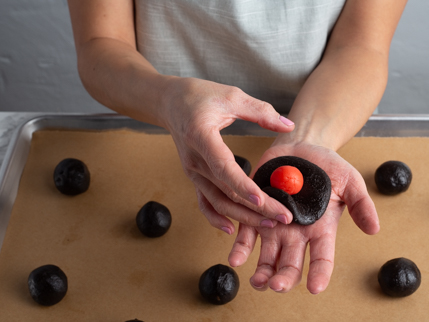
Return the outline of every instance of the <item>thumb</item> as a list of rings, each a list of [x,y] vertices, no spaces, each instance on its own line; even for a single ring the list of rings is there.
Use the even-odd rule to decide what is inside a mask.
[[[367,191],[363,178],[359,174],[359,177],[355,176],[351,176],[348,181],[344,194],[344,200],[348,208],[348,210],[352,218],[358,227],[364,232],[371,235],[376,234],[380,228],[377,212],[374,204]]]
[[[264,128],[276,132],[284,133],[291,132],[294,128],[294,122],[283,116],[278,113],[271,104],[254,98],[249,99],[244,102],[242,107],[237,109],[236,113],[235,113],[238,118],[255,123]]]

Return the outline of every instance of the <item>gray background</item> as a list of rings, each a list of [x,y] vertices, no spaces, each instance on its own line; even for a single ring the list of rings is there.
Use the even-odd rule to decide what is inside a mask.
[[[0,0],[0,111],[61,112],[80,112],[99,113],[112,112],[91,98],[83,88],[76,70],[76,56],[67,4],[66,0]],[[429,0],[409,0],[393,40],[391,49],[389,79],[386,91],[378,109],[378,113],[387,114],[405,113],[410,114],[429,114],[429,18]]]

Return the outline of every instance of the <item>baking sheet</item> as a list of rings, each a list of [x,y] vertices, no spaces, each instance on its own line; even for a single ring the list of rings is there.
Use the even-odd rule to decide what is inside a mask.
[[[362,172],[379,212],[382,230],[377,236],[366,236],[355,227],[346,212],[341,219],[337,241],[336,265],[331,283],[325,292],[316,296],[309,294],[305,287],[305,269],[303,282],[289,294],[261,293],[253,290],[248,283],[256,264],[258,252],[254,252],[248,262],[237,270],[241,280],[240,293],[234,301],[224,306],[214,307],[199,300],[197,285],[199,276],[209,266],[225,261],[234,238],[211,228],[198,210],[193,188],[181,169],[172,140],[168,135],[125,131],[90,132],[74,131],[38,131],[52,126],[42,126],[30,136],[30,157],[20,155],[25,167],[0,256],[0,320],[15,321],[54,321],[60,316],[69,321],[123,321],[136,318],[146,321],[258,321],[286,319],[290,321],[344,321],[357,320],[392,321],[406,318],[415,321],[425,321],[425,305],[429,296],[425,281],[428,263],[424,241],[429,227],[427,216],[427,190],[425,162],[428,157],[428,138],[356,138],[338,152]],[[385,261],[400,256],[407,257],[416,262],[423,275],[422,285],[414,295],[403,299],[391,299],[382,295],[377,285],[376,272]],[[26,280],[32,268],[49,263],[55,263],[64,269],[69,278],[70,287],[67,296],[56,306],[45,308],[33,303],[26,289]],[[51,181],[53,167],[64,157],[72,155],[87,161],[94,179],[87,193],[72,199],[58,194]],[[409,191],[395,198],[382,196],[375,189],[372,177],[377,166],[388,159],[398,159],[408,163],[416,175]],[[173,226],[168,234],[156,241],[141,237],[133,224],[138,209],[151,198],[170,206],[173,214]],[[272,141],[272,137],[248,136],[224,136],[234,153],[247,157],[254,166],[259,157]]]
[[[55,114],[35,117],[21,125],[14,133],[9,144],[4,160],[0,168],[0,251],[6,231],[11,212],[18,189],[20,177],[25,166],[31,143],[32,134],[39,130],[56,129],[79,130],[93,130],[98,131],[102,130],[127,129],[152,134],[167,134],[164,129],[116,114]],[[429,137],[429,115],[373,115],[355,137]],[[260,127],[256,124],[249,122],[238,120],[221,132],[226,135],[247,135],[272,137],[277,134]]]

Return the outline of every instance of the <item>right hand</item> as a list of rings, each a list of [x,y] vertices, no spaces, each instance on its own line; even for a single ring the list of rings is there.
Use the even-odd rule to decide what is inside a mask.
[[[253,250],[259,233],[261,244],[259,259],[255,273],[250,279],[250,283],[255,289],[263,291],[269,287],[275,291],[283,293],[288,292],[301,281],[305,256],[308,244],[310,258],[307,279],[307,288],[313,294],[317,294],[325,290],[329,283],[334,267],[335,245],[336,234],[339,221],[346,205],[350,214],[357,226],[364,232],[371,235],[376,234],[380,229],[378,217],[374,203],[368,193],[364,180],[359,172],[350,164],[333,151],[327,148],[307,143],[297,143],[295,144],[275,144],[266,151],[258,164],[257,168],[269,160],[280,156],[291,155],[300,157],[312,162],[325,170],[331,180],[332,188],[329,204],[324,215],[312,225],[301,225],[294,223],[287,225],[278,225],[273,229],[267,229],[259,227],[249,227],[241,224],[236,239],[229,257],[229,262],[232,267],[243,265]]]
[[[292,220],[292,216],[289,210],[277,201],[269,197],[249,178],[235,161],[233,153],[222,140],[220,130],[230,125],[237,119],[241,119],[257,123],[262,127],[272,131],[285,133],[293,130],[295,124],[278,114],[270,104],[254,98],[246,94],[238,88],[193,78],[174,78],[169,80],[161,105],[164,127],[169,130],[176,145],[181,162],[185,173],[195,185],[199,206],[211,225],[231,235],[235,229],[234,225],[227,217],[247,225],[257,227],[274,227],[278,221],[289,224]]]

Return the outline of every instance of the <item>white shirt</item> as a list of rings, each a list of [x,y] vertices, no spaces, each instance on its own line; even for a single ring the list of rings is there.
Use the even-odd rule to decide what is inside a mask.
[[[187,77],[196,77],[238,87],[248,94],[271,104],[281,113],[287,113],[304,82],[320,61],[330,33],[344,5],[346,0],[214,0],[136,0],[136,26],[138,50],[161,74]]]

